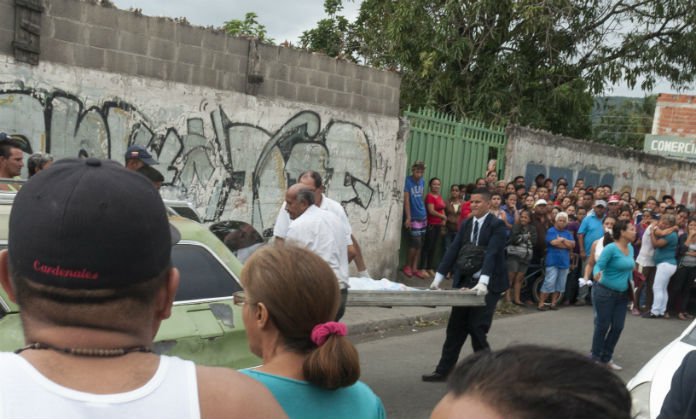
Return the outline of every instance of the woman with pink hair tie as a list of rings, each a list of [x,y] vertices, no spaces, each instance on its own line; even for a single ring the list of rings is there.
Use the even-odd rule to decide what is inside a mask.
[[[368,419],[385,417],[385,411],[381,401],[368,386],[359,381],[360,368],[357,350],[346,337],[347,331],[345,324],[334,321],[339,305],[339,288],[333,270],[317,255],[306,249],[286,245],[281,247],[269,246],[256,251],[245,264],[240,278],[245,291],[234,293],[234,303],[243,306],[242,315],[251,351],[262,359],[263,365],[254,369],[240,371],[267,386],[289,418],[323,418],[346,419],[361,418]]]

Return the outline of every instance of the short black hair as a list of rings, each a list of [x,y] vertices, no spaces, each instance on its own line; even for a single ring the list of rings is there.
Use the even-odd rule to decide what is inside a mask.
[[[0,157],[9,158],[11,157],[11,148],[15,148],[19,149],[23,151],[21,145],[16,141],[12,139],[7,139],[0,142]]]
[[[515,185],[515,191],[517,191],[521,189],[525,189],[526,191],[526,186],[524,185]]]
[[[595,363],[586,356],[570,350],[530,345],[517,345],[498,351],[479,351],[463,360],[449,375],[448,391],[456,397],[471,395],[497,410],[502,416],[526,419],[552,416],[571,419],[588,418],[631,418],[631,396],[621,379],[605,367]]]
[[[490,200],[492,195],[490,191],[486,188],[477,188],[472,191],[471,194],[472,195],[478,194],[483,196],[486,201]]]
[[[523,176],[520,175],[516,176],[513,180],[513,182],[515,182],[519,179],[523,179],[524,181],[525,177]]]

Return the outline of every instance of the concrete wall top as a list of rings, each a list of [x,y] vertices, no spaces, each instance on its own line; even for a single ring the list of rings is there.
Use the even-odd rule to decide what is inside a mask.
[[[580,140],[553,134],[546,131],[533,129],[516,125],[511,125],[506,130],[506,135],[511,143],[520,138],[533,139],[535,143],[550,149],[561,149],[570,155],[577,156],[581,156],[590,152],[594,155],[611,157],[623,160],[631,160],[640,165],[649,164],[660,166],[668,165],[673,167],[677,167],[681,170],[694,170],[696,165],[682,160],[674,159],[669,159],[661,156],[599,143],[590,142],[586,140]],[[516,158],[514,154],[507,153],[506,158],[511,164]],[[506,164],[506,168],[511,165]]]
[[[538,173],[556,180],[563,176],[571,185],[579,178],[585,179],[585,186],[609,185],[616,191],[629,192],[640,201],[652,196],[659,197],[668,194],[674,197],[677,202],[696,209],[696,191],[693,180],[696,176],[696,164],[688,162],[616,147],[554,135],[547,132],[516,126],[512,126],[507,129],[508,141],[506,153],[506,180],[522,174],[530,184]]]
[[[321,55],[295,49],[257,43],[253,40],[231,37],[218,30],[187,25],[164,17],[148,17],[134,12],[105,7],[78,0],[44,0],[44,11],[41,16],[40,60],[128,75],[146,77],[267,97],[390,116],[398,116],[401,77],[398,73],[382,71]],[[15,0],[0,0],[0,54],[12,55],[15,36]]]

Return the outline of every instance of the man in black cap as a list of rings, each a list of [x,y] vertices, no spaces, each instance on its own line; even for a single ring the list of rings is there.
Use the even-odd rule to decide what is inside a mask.
[[[7,402],[2,407],[4,416],[54,418],[77,417],[181,418],[186,417],[283,417],[284,413],[262,385],[232,370],[197,366],[192,362],[153,353],[152,343],[162,321],[169,317],[179,282],[179,271],[171,265],[171,248],[180,236],[169,224],[163,202],[149,180],[142,175],[128,171],[116,162],[89,158],[57,161],[49,171],[39,173],[16,194],[9,222],[9,249],[0,253],[0,282],[10,298],[19,305],[26,346],[13,353],[0,353],[0,393]]]
[[[125,164],[127,169],[136,171],[142,167],[147,166],[157,165],[160,163],[153,158],[146,148],[140,145],[131,145],[127,150],[125,156]]]

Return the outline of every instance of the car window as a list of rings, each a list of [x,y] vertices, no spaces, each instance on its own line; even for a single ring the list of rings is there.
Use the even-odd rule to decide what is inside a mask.
[[[240,291],[241,287],[230,273],[218,259],[205,247],[193,244],[177,244],[173,249],[172,253],[173,265],[179,269],[181,278],[175,301],[185,301],[229,297],[236,291]]]

